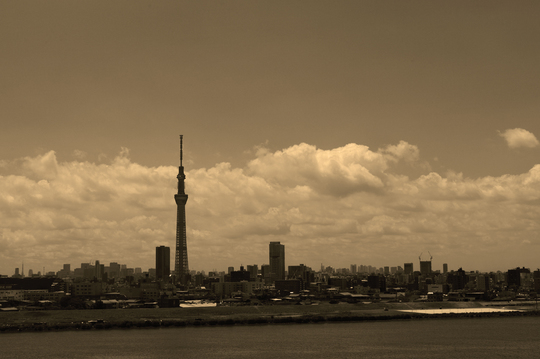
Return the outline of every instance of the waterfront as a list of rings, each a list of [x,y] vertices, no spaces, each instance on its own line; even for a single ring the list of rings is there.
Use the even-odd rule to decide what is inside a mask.
[[[338,305],[327,304],[311,305],[229,306],[178,308],[155,308],[72,310],[10,311],[0,313],[0,333],[35,331],[43,332],[61,330],[79,330],[158,327],[169,327],[231,325],[303,323],[319,323],[324,322],[382,320],[420,318],[424,317],[439,318],[462,316],[508,316],[539,315],[528,305],[491,306],[492,302],[422,302],[408,303],[382,303],[356,304],[342,303]]]
[[[480,314],[487,313],[501,313],[518,312],[523,311],[517,309],[495,308],[448,308],[444,309],[441,308],[437,309],[425,309],[403,310],[399,310],[399,312],[409,313],[424,314],[471,314],[476,313]]]
[[[490,318],[452,318],[429,320],[401,320],[348,323],[333,323],[294,325],[262,325],[136,329],[104,331],[81,331],[6,333],[0,336],[0,344],[3,358],[176,358],[199,358],[212,356],[222,358],[358,358],[416,358],[420,357],[439,358],[528,358],[535,357],[540,349],[538,338],[539,317],[494,317]]]

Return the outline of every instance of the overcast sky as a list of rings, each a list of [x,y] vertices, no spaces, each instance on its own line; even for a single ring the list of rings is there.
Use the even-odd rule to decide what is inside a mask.
[[[286,265],[347,267],[351,264],[394,266],[427,258],[431,252],[434,270],[448,262],[450,269],[506,270],[518,266],[540,268],[540,120],[540,4],[536,1],[211,1],[0,1],[0,274],[11,274],[24,260],[26,270],[59,270],[64,262],[76,267],[85,261],[117,262],[146,269],[155,266],[155,246],[175,246],[175,201],[179,133],[184,135],[189,269],[210,271],[268,262],[268,242],[277,240],[286,245]]]

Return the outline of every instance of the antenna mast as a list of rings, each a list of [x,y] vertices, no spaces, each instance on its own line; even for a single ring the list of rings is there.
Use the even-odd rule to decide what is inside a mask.
[[[182,166],[183,158],[183,135],[180,135],[180,166]]]

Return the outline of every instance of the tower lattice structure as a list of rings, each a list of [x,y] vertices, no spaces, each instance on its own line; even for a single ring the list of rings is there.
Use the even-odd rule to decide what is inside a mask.
[[[186,217],[185,206],[189,197],[185,192],[185,177],[183,163],[183,136],[180,134],[180,161],[179,172],[177,176],[178,182],[178,193],[174,196],[177,207],[176,245],[175,262],[175,268],[176,280],[184,284],[187,282],[189,272],[187,248],[186,225]]]

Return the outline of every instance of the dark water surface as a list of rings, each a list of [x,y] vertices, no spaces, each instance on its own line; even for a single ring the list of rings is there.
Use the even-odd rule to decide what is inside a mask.
[[[502,318],[474,318],[407,320],[343,323],[200,327],[49,332],[8,333],[0,334],[0,358],[211,358],[429,358],[540,358],[540,317],[506,317]]]

